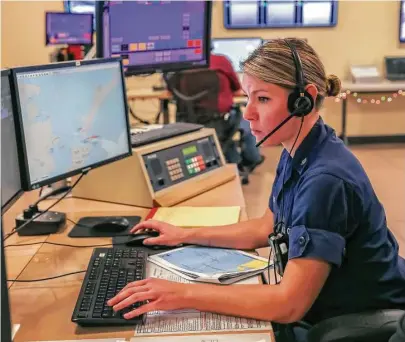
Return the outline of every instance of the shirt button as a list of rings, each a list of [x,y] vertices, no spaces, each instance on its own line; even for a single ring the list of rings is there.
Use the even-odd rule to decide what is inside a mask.
[[[307,161],[307,160],[305,157],[301,162],[302,167]]]
[[[305,244],[306,240],[304,236],[301,236],[299,239],[299,244],[302,246]]]
[[[287,234],[290,234],[291,228],[287,228]]]

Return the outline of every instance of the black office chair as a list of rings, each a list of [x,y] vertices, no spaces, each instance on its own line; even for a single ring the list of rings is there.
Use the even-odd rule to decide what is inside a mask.
[[[400,310],[393,309],[387,310],[370,311],[344,315],[327,319],[318,323],[310,328],[307,337],[308,342],[405,342],[405,310]]]
[[[165,77],[168,89],[172,93],[176,103],[176,121],[201,124],[209,128],[214,128],[218,137],[222,149],[225,153],[235,143],[238,150],[242,149],[243,135],[244,131],[240,127],[241,115],[241,111],[234,106],[230,112],[235,114],[230,121],[230,113],[220,113],[218,106],[218,100],[220,87],[219,78],[216,71],[208,69],[199,69],[174,73]],[[248,183],[248,173],[243,170],[239,170],[243,185]]]

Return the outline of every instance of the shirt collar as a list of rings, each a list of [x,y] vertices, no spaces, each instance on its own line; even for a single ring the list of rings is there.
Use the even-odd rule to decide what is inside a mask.
[[[327,135],[327,131],[324,122],[320,116],[317,121],[311,129],[307,136],[306,136],[297,149],[294,155],[292,162],[292,165],[295,170],[297,170],[300,175],[310,162],[311,158],[317,151],[321,143]]]

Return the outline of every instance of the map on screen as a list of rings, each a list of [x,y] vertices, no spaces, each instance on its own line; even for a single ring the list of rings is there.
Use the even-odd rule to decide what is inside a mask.
[[[17,79],[28,164],[31,184],[62,175],[128,153],[129,147],[124,97],[119,63],[104,64],[98,65],[92,65],[55,69],[39,72],[18,74]]]

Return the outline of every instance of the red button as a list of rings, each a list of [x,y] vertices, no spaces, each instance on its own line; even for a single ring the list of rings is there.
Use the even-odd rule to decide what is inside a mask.
[[[189,47],[193,47],[193,40],[188,40],[187,43],[188,48]]]
[[[202,49],[200,48],[196,49],[195,50],[195,54],[201,54],[202,53]]]

